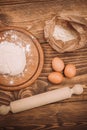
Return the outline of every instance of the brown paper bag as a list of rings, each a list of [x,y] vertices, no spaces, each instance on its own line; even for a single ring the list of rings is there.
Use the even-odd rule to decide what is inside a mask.
[[[87,23],[86,19],[80,17],[72,16],[60,17],[56,16],[51,19],[52,20],[46,21],[46,24],[44,28],[44,33],[45,37],[49,43],[52,47],[53,48],[60,53],[67,52],[69,52],[74,51],[83,47],[87,44]]]

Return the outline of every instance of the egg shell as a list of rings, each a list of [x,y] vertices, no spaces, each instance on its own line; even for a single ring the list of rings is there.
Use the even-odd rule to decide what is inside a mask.
[[[58,84],[62,82],[63,80],[63,75],[59,72],[53,72],[48,75],[48,79],[51,83]]]
[[[58,71],[56,72],[61,72],[64,68],[64,63],[62,59],[58,57],[54,57],[56,58],[53,58],[52,62],[52,66],[53,70]]]
[[[67,64],[65,68],[64,73],[66,77],[71,78],[75,76],[76,74],[76,69],[75,65],[71,64]]]

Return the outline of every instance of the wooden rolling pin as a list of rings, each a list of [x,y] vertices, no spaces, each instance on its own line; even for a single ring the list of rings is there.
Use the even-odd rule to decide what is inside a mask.
[[[9,106],[2,105],[0,108],[0,113],[1,115],[5,115],[9,113],[10,110],[12,113],[16,113],[30,109],[44,105],[55,102],[70,98],[71,98],[72,94],[76,94],[78,95],[83,93],[83,86],[79,84],[75,84],[73,88],[66,87],[54,90],[40,94],[26,98],[18,100],[11,102]]]

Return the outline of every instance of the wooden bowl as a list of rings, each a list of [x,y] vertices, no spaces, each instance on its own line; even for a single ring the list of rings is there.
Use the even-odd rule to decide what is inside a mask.
[[[39,43],[35,37],[29,32],[28,32],[25,30],[21,28],[15,27],[3,27],[5,28],[0,28],[0,44],[3,41],[8,41],[13,43],[24,47],[26,51],[26,66],[23,73],[16,76],[13,76],[0,74],[0,89],[14,91],[14,90],[18,90],[29,86],[30,85],[37,79],[40,74],[43,67],[44,58],[43,53],[43,51]]]

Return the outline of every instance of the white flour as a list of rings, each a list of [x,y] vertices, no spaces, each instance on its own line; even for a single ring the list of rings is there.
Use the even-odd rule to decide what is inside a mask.
[[[26,52],[30,52],[30,44],[26,45],[26,49],[25,47]]]
[[[56,40],[63,40],[61,41],[65,42],[75,39],[75,35],[74,35],[69,31],[65,29],[61,26],[56,25],[54,29],[53,36]]]
[[[12,80],[10,80],[10,85],[13,85],[14,83],[14,81]]]
[[[15,43],[10,43],[7,41],[2,41],[0,44],[0,74],[7,74],[11,75],[15,76],[13,75],[17,75],[21,73],[22,73],[26,65],[26,57],[25,52],[24,52],[22,47],[19,46],[14,44]]]

